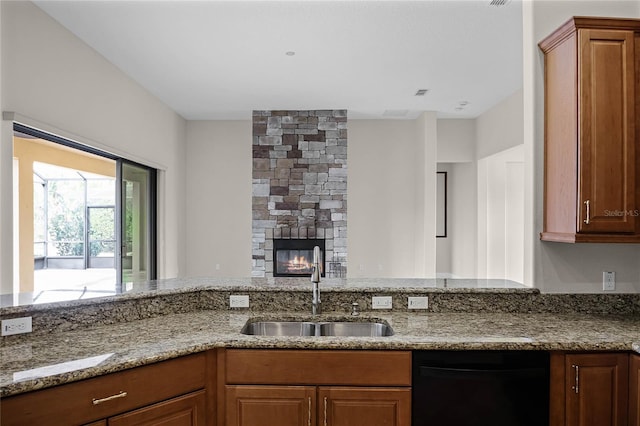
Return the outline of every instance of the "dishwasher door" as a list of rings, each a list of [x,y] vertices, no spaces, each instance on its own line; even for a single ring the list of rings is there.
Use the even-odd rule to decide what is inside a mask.
[[[413,357],[412,426],[549,426],[549,356],[547,352],[525,351],[415,351]]]

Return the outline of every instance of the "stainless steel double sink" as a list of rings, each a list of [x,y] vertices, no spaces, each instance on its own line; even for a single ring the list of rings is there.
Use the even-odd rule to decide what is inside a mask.
[[[319,322],[303,321],[255,321],[249,320],[242,329],[240,333],[248,335],[271,336],[332,336],[355,337],[377,337],[390,336],[394,334],[393,329],[387,324],[376,321],[323,321]]]

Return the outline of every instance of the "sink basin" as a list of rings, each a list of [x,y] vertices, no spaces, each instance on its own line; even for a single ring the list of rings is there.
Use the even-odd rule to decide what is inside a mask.
[[[327,336],[341,336],[350,337],[367,336],[374,337],[389,336],[393,335],[393,331],[390,326],[382,323],[374,322],[328,322],[320,324],[320,335]]]
[[[252,335],[273,336],[312,336],[316,334],[316,323],[295,321],[260,321],[256,322],[247,322],[241,331],[242,334]]]
[[[253,322],[249,320],[242,329],[240,333],[248,335],[271,336],[332,336],[355,337],[373,337],[390,336],[394,334],[392,328],[384,323],[372,321],[362,322],[349,322],[337,321],[319,322],[297,321],[257,321]]]

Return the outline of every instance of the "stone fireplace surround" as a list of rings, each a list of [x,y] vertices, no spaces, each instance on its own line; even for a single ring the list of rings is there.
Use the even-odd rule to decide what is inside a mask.
[[[347,270],[347,110],[311,110],[289,111],[253,111],[252,226],[252,277],[273,277],[273,239],[324,239],[327,266],[331,261],[334,273],[337,266],[342,274]]]

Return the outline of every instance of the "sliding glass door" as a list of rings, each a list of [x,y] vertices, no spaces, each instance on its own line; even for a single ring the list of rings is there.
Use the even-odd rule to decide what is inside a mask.
[[[123,160],[118,160],[117,177],[121,189],[117,195],[118,223],[118,244],[120,251],[118,258],[118,282],[123,292],[129,290],[133,283],[150,280],[156,278],[156,243],[155,239],[156,215],[156,170]]]

